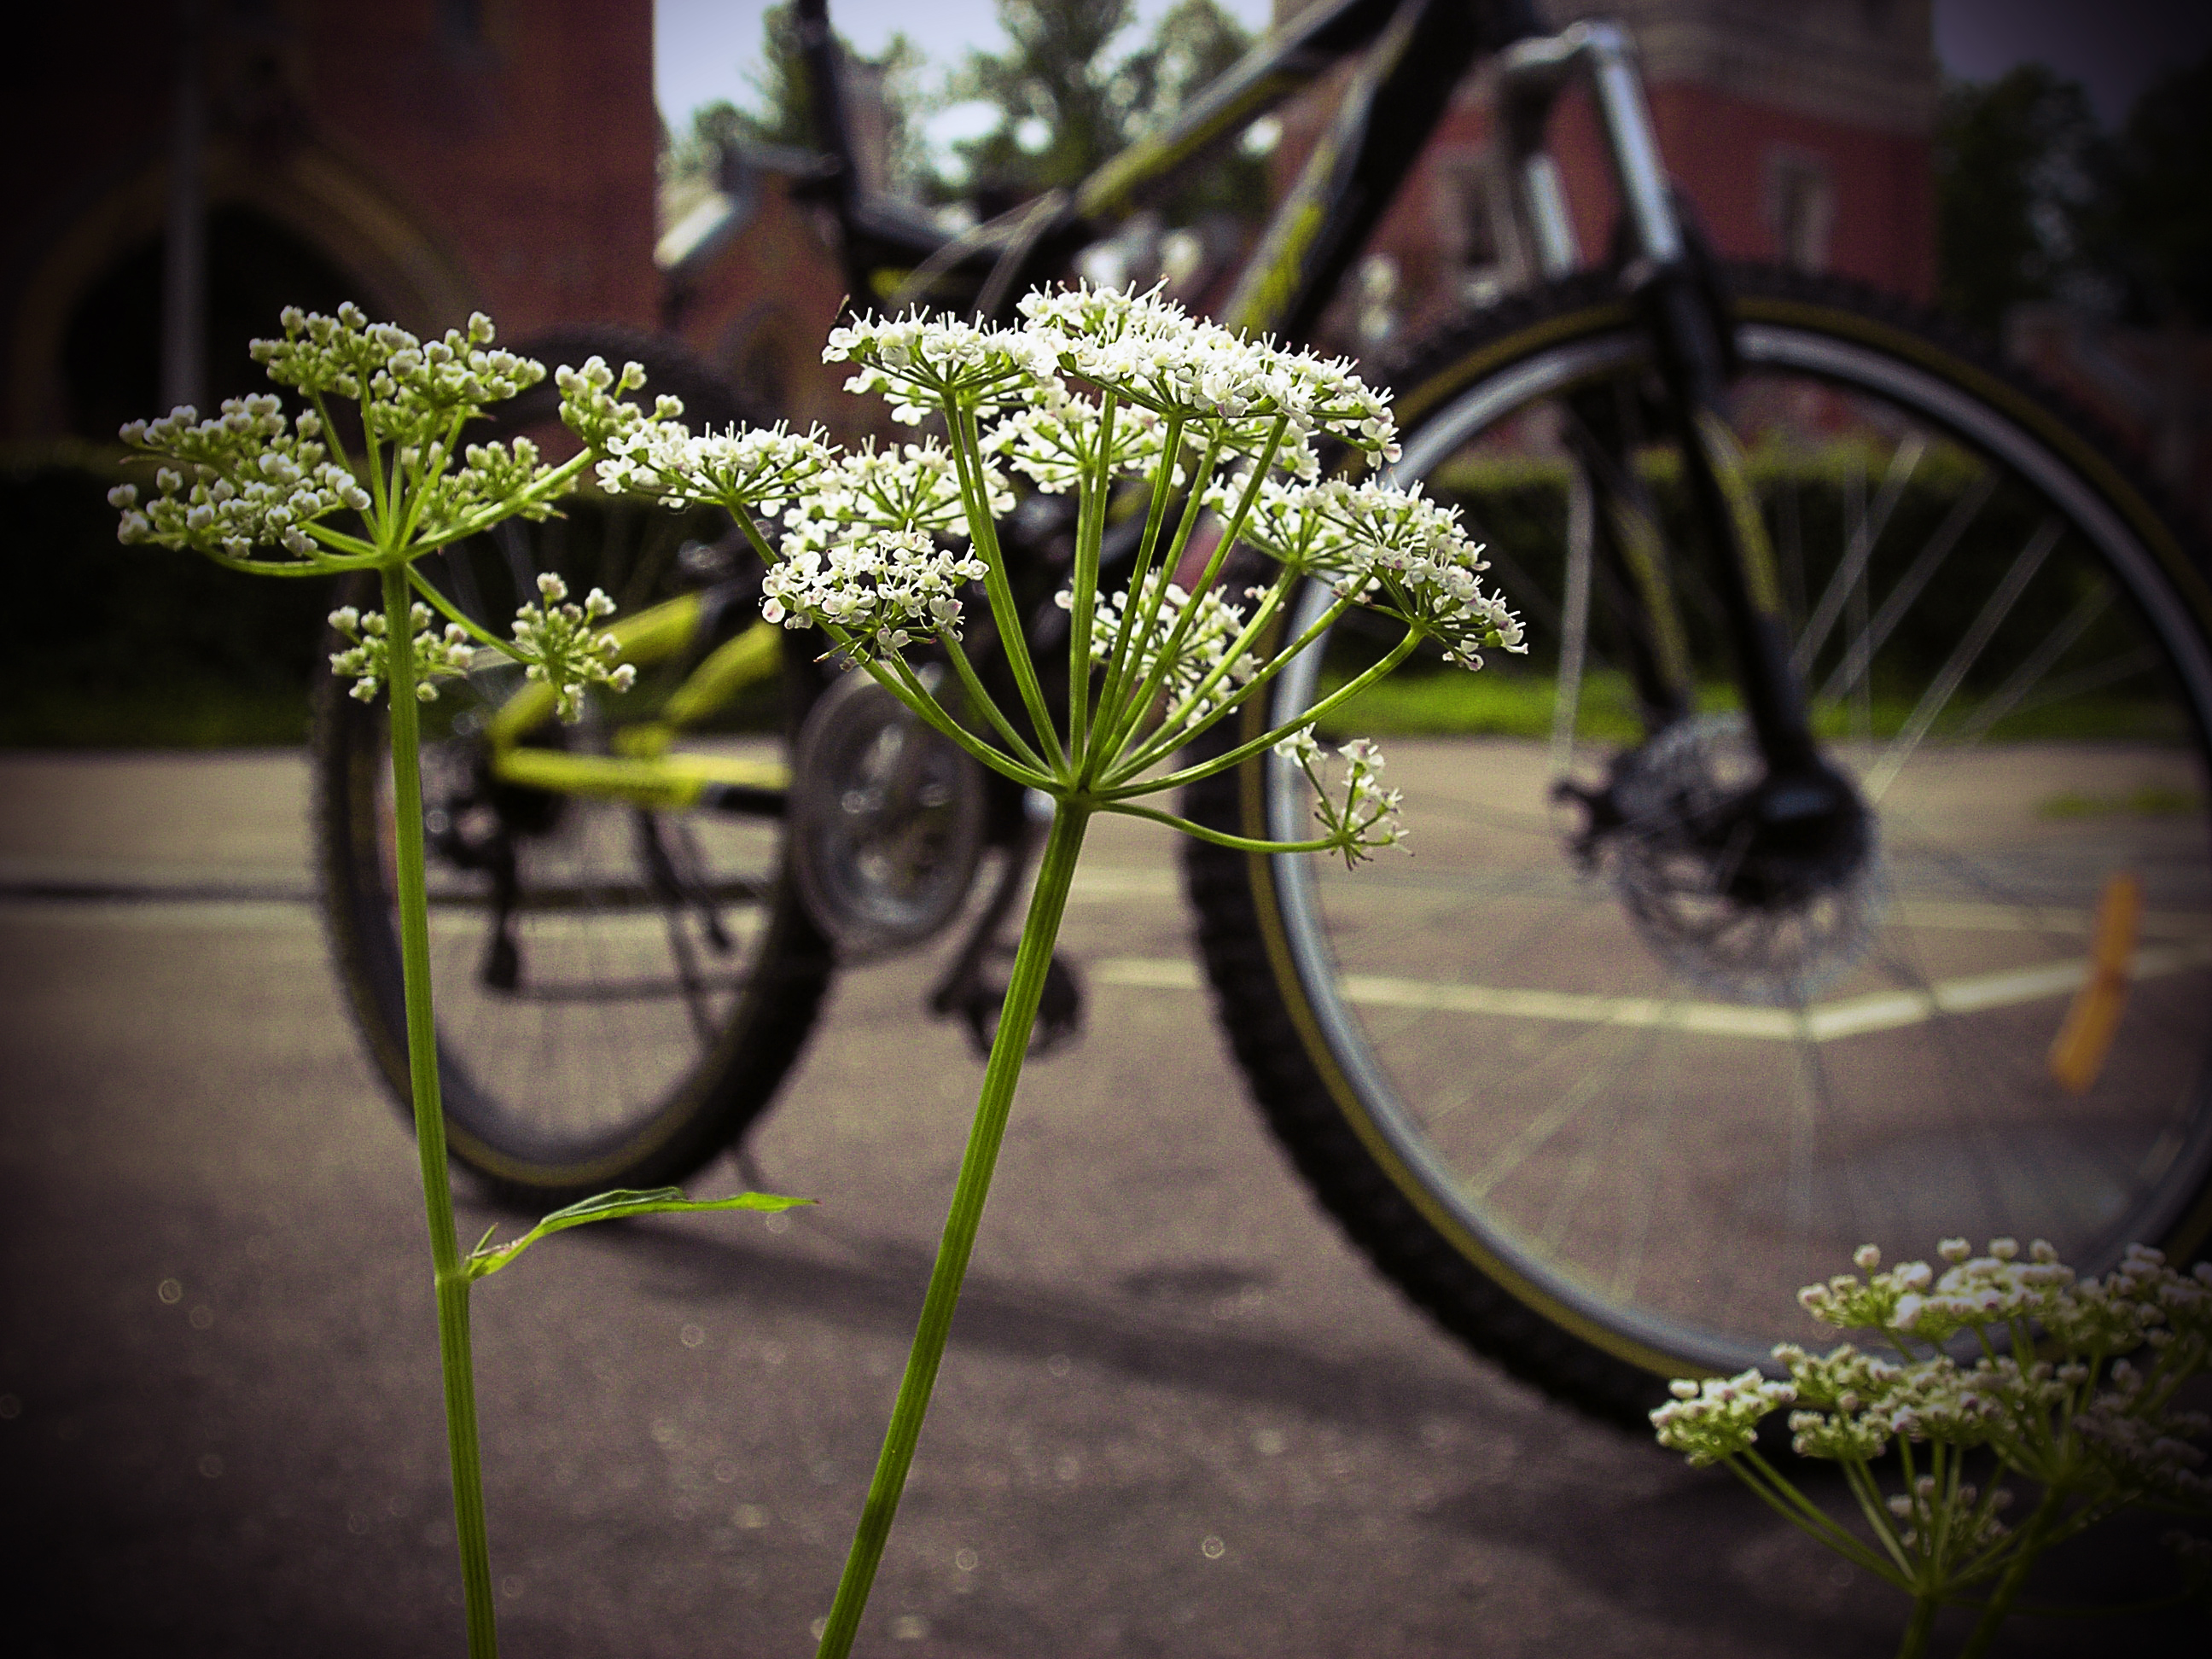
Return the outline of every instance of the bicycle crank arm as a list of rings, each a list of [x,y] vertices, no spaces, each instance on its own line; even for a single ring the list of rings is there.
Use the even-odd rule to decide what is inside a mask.
[[[1004,845],[1004,861],[992,892],[924,1006],[933,1018],[963,1019],[978,1059],[988,1059],[1006,988],[1005,982],[985,971],[991,957],[1010,953],[998,936],[1024,891],[1036,838],[1030,824],[1024,820]],[[1048,963],[1046,985],[1030,1041],[1030,1054],[1042,1057],[1080,1031],[1083,999],[1079,979],[1057,951]]]

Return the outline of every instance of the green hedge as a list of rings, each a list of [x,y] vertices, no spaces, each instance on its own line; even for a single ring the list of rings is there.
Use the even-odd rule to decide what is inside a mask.
[[[1568,476],[1565,463],[1464,454],[1439,471],[1430,483],[1437,498],[1462,506],[1470,532],[1490,545],[1493,580],[1522,611],[1530,635],[1527,657],[1492,656],[1490,671],[1470,683],[1416,665],[1342,715],[1342,723],[1378,731],[1490,731],[1528,735],[1548,728],[1549,681],[1557,662],[1556,614],[1562,598]],[[1964,635],[2042,524],[2043,508],[2015,486],[1996,489],[1883,647],[1872,688],[1874,728],[1893,730]],[[1776,548],[1785,604],[1801,619],[1818,604],[1845,547],[1854,494],[1868,504],[1878,495],[1887,456],[1838,443],[1813,453],[1753,454],[1749,467]],[[1679,468],[1662,455],[1642,468],[1668,540],[1693,656],[1709,707],[1732,702],[1727,646]],[[1868,562],[1869,600],[1876,610],[1979,477],[1972,461],[1941,447],[1924,457],[1897,501]],[[2014,606],[1961,689],[1966,698],[1993,690],[2072,613],[2096,578],[2071,538],[2061,541]],[[2111,693],[2006,720],[1993,735],[2178,737],[2165,687],[2141,676]],[[2113,605],[2055,667],[2054,674],[2118,657],[2142,638],[2140,622],[2126,605]],[[1583,726],[1592,735],[1619,737],[1634,729],[1631,701],[1620,675],[1597,675],[1586,696]],[[1842,655],[1847,633],[1834,628],[1811,676],[1815,690]],[[1612,645],[1602,605],[1594,617],[1595,646],[1601,654]],[[1334,661],[1346,670],[1363,655],[1356,647]]]
[[[196,556],[118,544],[106,492],[124,477],[116,458],[87,447],[0,460],[0,550],[12,603],[0,611],[0,746],[193,746],[296,744],[305,739],[323,618],[331,606],[331,584],[319,580],[254,580],[229,573]]]

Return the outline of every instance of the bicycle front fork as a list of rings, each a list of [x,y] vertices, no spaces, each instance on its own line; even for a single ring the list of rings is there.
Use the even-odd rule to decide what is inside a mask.
[[[1745,712],[1765,775],[1730,803],[1711,833],[1729,847],[1730,878],[1762,898],[1846,881],[1865,861],[1873,835],[1867,809],[1852,783],[1819,752],[1797,672],[1769,537],[1724,401],[1733,372],[1732,321],[1711,261],[1685,222],[1665,179],[1630,40],[1617,26],[1580,22],[1556,36],[1523,41],[1505,53],[1501,108],[1527,239],[1547,277],[1565,276],[1579,260],[1570,221],[1542,139],[1552,104],[1571,76],[1587,77],[1622,204],[1622,276],[1641,312],[1664,393],[1662,416],[1679,447],[1694,520],[1704,532]],[[1657,515],[1633,465],[1631,424],[1595,393],[1579,409],[1572,442],[1596,502],[1594,532],[1631,602],[1630,659],[1647,726],[1655,736],[1694,710],[1693,670]],[[1586,844],[1619,829],[1624,816],[1608,792],[1573,791],[1590,810]]]

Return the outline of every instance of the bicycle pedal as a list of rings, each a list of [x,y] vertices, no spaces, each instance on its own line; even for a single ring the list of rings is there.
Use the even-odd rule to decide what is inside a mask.
[[[478,981],[489,989],[512,992],[519,987],[520,976],[520,959],[519,948],[511,936],[503,931],[492,935],[479,969]]]
[[[1048,963],[1028,1049],[1030,1058],[1043,1058],[1081,1035],[1083,1002],[1080,983],[1074,971],[1056,951]],[[1006,988],[1006,984],[979,975],[957,998],[957,1007],[978,1058],[988,1059],[996,1036]]]

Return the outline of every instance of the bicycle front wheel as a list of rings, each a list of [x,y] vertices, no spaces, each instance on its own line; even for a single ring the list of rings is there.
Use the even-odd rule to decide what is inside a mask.
[[[1995,363],[1932,326],[1835,286],[1746,271],[1735,301],[1743,371],[1729,407],[1771,538],[1818,737],[1875,815],[1874,852],[1816,897],[1742,897],[1697,824],[1698,806],[1758,774],[1729,678],[1723,625],[1690,560],[1674,562],[1701,712],[1648,735],[1633,693],[1634,583],[1609,574],[1577,440],[1597,416],[1610,421],[1678,550],[1697,541],[1643,332],[1609,287],[1571,285],[1458,327],[1398,377],[1405,453],[1395,475],[1461,507],[1536,645],[1472,677],[1417,664],[1340,714],[1344,730],[1385,737],[1413,850],[1349,875],[1317,857],[1249,858],[1193,843],[1187,866],[1216,999],[1255,1093],[1303,1175],[1376,1263],[1455,1333],[1550,1390],[1607,1415],[1638,1421],[1672,1375],[1763,1364],[1778,1340],[1818,1340],[1793,1292],[1843,1267],[1857,1243],[1924,1253],[1942,1236],[2047,1237],[2077,1268],[2102,1269],[2132,1240],[2194,1253],[2212,1227],[2212,612],[2203,568],[2124,471]],[[1195,814],[1251,836],[1304,836],[1311,809],[1297,770],[1272,759],[1196,793]],[[1379,645],[1347,618],[1250,719],[1285,720],[1374,657]],[[1563,784],[1595,794],[1611,784],[1630,821],[1602,833]]]
[[[544,524],[514,522],[425,562],[423,573],[486,626],[501,634],[542,574],[558,574],[577,596],[600,586],[618,602],[617,623],[690,594],[703,612],[682,648],[657,653],[625,694],[591,693],[578,726],[541,721],[519,740],[551,781],[536,787],[501,771],[493,736],[502,709],[526,687],[520,670],[501,665],[441,684],[439,699],[424,706],[422,766],[432,959],[442,1093],[452,1155],[509,1200],[542,1206],[606,1189],[680,1181],[738,1135],[766,1108],[803,1045],[835,965],[831,946],[811,922],[784,866],[788,741],[819,686],[805,641],[760,623],[737,571],[752,566],[726,517],[585,495]],[[315,727],[318,856],[327,929],[343,988],[380,1077],[404,1113],[411,1111],[392,879],[390,762],[386,711],[345,697],[334,682],[325,689]],[[750,672],[715,675],[717,708],[684,710],[671,753],[755,781],[720,793],[724,811],[646,803],[562,786],[558,762],[668,750],[668,701],[716,649],[744,658]],[[738,414],[709,373],[672,343],[610,331],[581,329],[525,348],[550,362],[638,358],[648,368],[647,395],[675,392],[692,421],[722,424]],[[550,398],[528,395],[501,414],[500,437],[520,429],[551,445]]]

